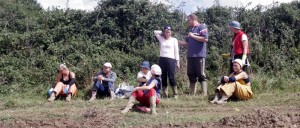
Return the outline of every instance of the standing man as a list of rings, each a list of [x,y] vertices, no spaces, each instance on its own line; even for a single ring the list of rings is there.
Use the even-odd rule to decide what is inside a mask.
[[[96,74],[93,78],[94,84],[92,90],[92,95],[89,101],[92,101],[96,99],[97,92],[98,92],[103,96],[110,96],[111,101],[112,100],[115,98],[114,89],[114,83],[117,77],[116,73],[112,71],[111,72],[112,67],[111,63],[106,62],[103,66],[103,69],[97,73]]]
[[[187,74],[189,78],[190,84],[190,95],[195,95],[196,91],[196,87],[195,85],[197,81],[197,79],[200,83],[202,88],[203,94],[203,96],[207,96],[207,87],[205,71],[206,50],[208,39],[208,31],[206,26],[203,22],[202,24],[198,22],[198,17],[194,14],[190,14],[187,21],[190,28],[187,36],[185,40],[186,41],[179,41],[179,44],[184,46],[188,46],[187,61]]]
[[[230,69],[230,73],[234,72],[233,71],[233,65],[232,61],[236,59],[241,59],[242,61],[242,67],[243,71],[245,71],[247,70],[247,66],[245,65],[249,65],[248,61],[247,60],[247,56],[250,52],[249,43],[248,45],[248,40],[247,36],[241,29],[240,23],[236,21],[231,21],[229,24],[231,33],[234,33],[234,37],[232,39],[232,46],[230,55],[231,55]]]

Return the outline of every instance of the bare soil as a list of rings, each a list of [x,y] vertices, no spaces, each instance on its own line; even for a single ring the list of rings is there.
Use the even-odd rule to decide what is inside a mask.
[[[276,109],[267,109],[265,108],[261,109],[257,109],[253,108],[255,109],[251,109],[251,114],[225,117],[220,120],[215,122],[197,123],[192,122],[181,124],[160,124],[153,126],[146,125],[140,126],[133,126],[136,127],[149,127],[164,128],[193,127],[208,127],[206,128],[215,127],[231,128],[234,127],[261,127],[265,128],[276,127],[282,127],[295,128],[300,127],[300,109],[292,109],[288,110],[285,108],[282,112],[280,108]],[[53,128],[70,127],[74,128],[78,128],[87,127],[87,128],[94,127],[104,128],[109,127],[118,127],[118,121],[122,121],[124,118],[124,116],[116,115],[111,115],[108,110],[95,109],[91,108],[82,113],[81,114],[81,118],[77,119],[55,118],[57,119],[41,120],[18,119],[13,122],[7,123],[0,121],[0,127],[16,127],[21,128],[28,127],[39,128],[37,127]]]
[[[106,110],[89,109],[82,113],[81,114],[82,118],[79,118],[78,120],[62,118],[53,119],[45,120],[40,120],[20,119],[16,120],[13,122],[4,124],[1,120],[0,125],[1,128],[13,127],[24,128],[24,127],[37,128],[43,127],[48,128],[60,128],[65,127],[76,128],[80,128],[84,127],[89,128],[94,127],[101,128],[116,127],[115,124],[120,120],[120,116],[116,116],[110,115],[108,111]]]
[[[184,124],[163,124],[155,126],[153,127],[160,128],[166,128],[191,127],[200,127],[211,128],[218,127],[227,128],[231,128],[235,127],[236,128],[247,127],[251,128],[255,127],[266,128],[276,127],[291,128],[296,128],[300,127],[300,108],[296,110],[292,110],[286,114],[282,114],[278,112],[279,110],[261,109],[255,110],[253,114],[243,115],[237,116],[225,117],[220,120],[216,122],[198,123],[194,123],[192,122]]]

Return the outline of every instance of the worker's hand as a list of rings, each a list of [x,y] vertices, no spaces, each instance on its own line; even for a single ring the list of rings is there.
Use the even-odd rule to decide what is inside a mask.
[[[139,87],[135,87],[132,91],[132,93],[136,91],[136,89],[137,91]]]
[[[189,32],[188,35],[189,37],[193,37],[195,35],[191,32]]]
[[[245,64],[247,56],[245,55],[243,55],[242,58],[242,68]]]
[[[224,76],[224,82],[228,83],[227,82],[229,81],[229,77],[228,76]]]
[[[230,57],[230,53],[224,53],[226,54],[222,54],[220,55],[224,58],[226,58]]]
[[[180,69],[180,64],[178,62],[176,65],[177,70],[179,71]]]
[[[97,78],[99,81],[103,80],[103,76],[102,75],[98,75]]]

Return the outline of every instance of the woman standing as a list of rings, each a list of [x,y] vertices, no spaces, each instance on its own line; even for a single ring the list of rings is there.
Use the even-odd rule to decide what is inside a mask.
[[[172,35],[171,27],[169,26],[164,26],[163,31],[155,30],[154,33],[157,39],[159,40],[160,44],[160,51],[159,66],[161,67],[162,71],[162,76],[161,74],[162,82],[163,96],[166,97],[168,97],[168,86],[167,79],[169,79],[170,84],[172,88],[174,96],[174,98],[177,98],[177,85],[174,77],[175,75],[175,67],[180,68],[179,57],[179,55],[178,40],[170,35]]]
[[[47,100],[51,102],[55,100],[56,96],[61,96],[59,95],[66,96],[66,101],[71,101],[71,98],[73,95],[74,97],[77,92],[77,88],[75,84],[75,73],[70,71],[69,70],[65,64],[60,64],[59,67],[59,72],[57,76],[57,81],[55,87],[51,93],[50,92],[50,96]]]

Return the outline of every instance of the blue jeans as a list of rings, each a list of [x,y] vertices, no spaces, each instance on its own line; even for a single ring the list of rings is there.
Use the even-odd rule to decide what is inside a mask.
[[[92,89],[92,91],[98,91],[96,92],[102,96],[110,96],[110,91],[114,91],[114,86],[113,82],[108,82],[102,81],[102,83],[99,81],[95,81],[94,85]]]

